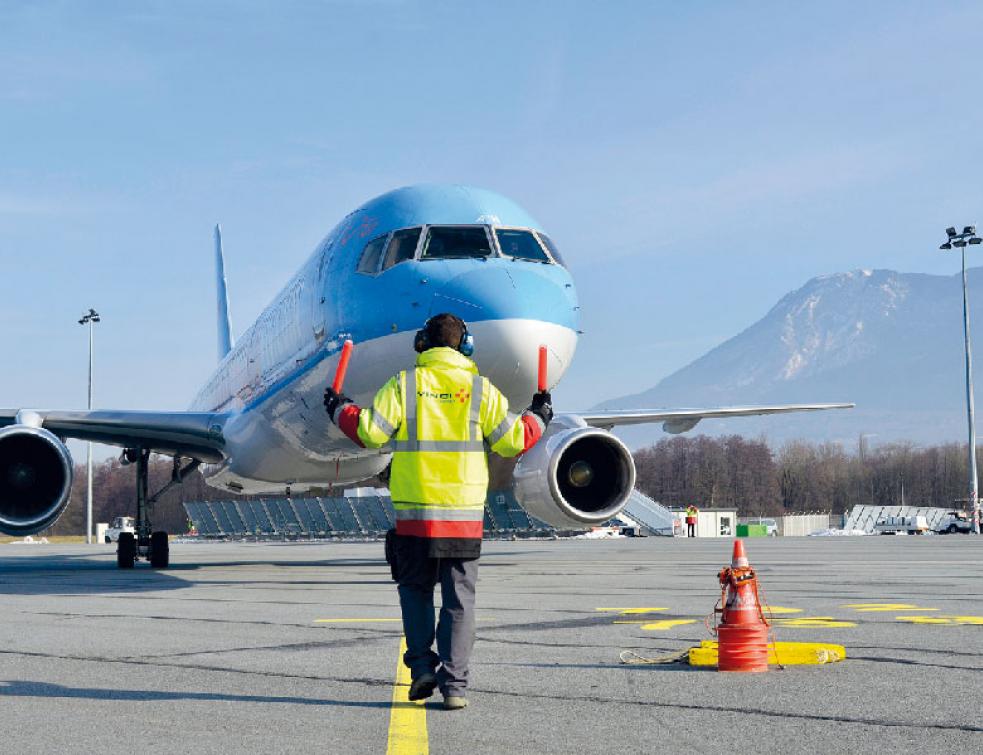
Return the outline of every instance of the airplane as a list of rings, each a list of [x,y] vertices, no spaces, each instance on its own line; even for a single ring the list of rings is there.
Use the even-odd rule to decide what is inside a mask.
[[[215,229],[219,365],[186,411],[65,411],[22,409],[0,410],[0,531],[17,536],[36,533],[52,525],[69,503],[74,464],[65,443],[68,438],[122,446],[121,460],[136,465],[135,532],[120,535],[117,566],[130,569],[142,558],[158,569],[170,565],[167,533],[152,528],[152,506],[161,494],[199,468],[211,486],[238,493],[299,491],[358,482],[380,475],[390,462],[390,451],[358,448],[329,422],[322,405],[323,389],[330,383],[346,338],[357,344],[344,389],[353,400],[365,406],[388,377],[412,364],[414,334],[434,313],[451,312],[466,321],[475,341],[476,366],[506,395],[512,407],[525,407],[536,386],[539,345],[547,345],[550,386],[556,386],[570,366],[577,345],[580,308],[574,282],[555,243],[520,205],[492,191],[456,185],[419,185],[389,191],[351,212],[331,231],[270,304],[236,342],[232,337],[220,229]],[[610,430],[623,425],[658,422],[670,433],[687,432],[703,419],[847,408],[853,404],[800,404],[789,405],[621,412],[601,411],[558,414],[543,439],[519,460],[513,475],[515,497],[528,513],[556,527],[586,527],[608,521],[624,507],[635,483],[632,453]],[[173,478],[162,490],[150,494],[147,467],[152,452],[173,457]]]

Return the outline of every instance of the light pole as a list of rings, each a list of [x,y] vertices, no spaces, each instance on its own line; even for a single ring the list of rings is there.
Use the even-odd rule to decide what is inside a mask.
[[[101,321],[100,315],[91,307],[77,322],[81,325],[88,325],[89,347],[88,372],[88,398],[87,407],[91,412],[93,395],[93,368],[94,324]],[[92,544],[92,503],[93,491],[92,442],[87,442],[87,494],[86,517],[86,544]]]
[[[962,254],[962,272],[963,306],[966,374],[967,410],[969,439],[968,457],[969,465],[969,494],[975,533],[980,535],[980,504],[978,494],[978,478],[976,456],[976,442],[972,364],[966,262],[966,245],[976,245],[983,243],[983,239],[977,236],[975,226],[965,226],[962,233],[957,233],[954,227],[946,228],[947,240],[939,248],[943,250],[950,250],[954,247],[959,248]]]

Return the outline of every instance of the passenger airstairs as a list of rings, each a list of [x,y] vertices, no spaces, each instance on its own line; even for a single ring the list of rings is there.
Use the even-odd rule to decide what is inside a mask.
[[[877,520],[886,517],[903,517],[924,516],[930,529],[937,530],[949,509],[930,507],[858,505],[851,510],[844,524],[843,530],[861,530],[868,533],[873,533]]]
[[[673,537],[673,528],[676,517],[669,509],[663,506],[636,489],[632,492],[622,513],[626,515],[653,534]]]

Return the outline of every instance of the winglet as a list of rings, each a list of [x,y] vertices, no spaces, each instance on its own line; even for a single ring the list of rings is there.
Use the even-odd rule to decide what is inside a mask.
[[[228,295],[220,225],[216,224],[214,231],[216,271],[217,299],[218,349],[218,360],[221,361],[231,350],[234,344],[231,329]]]

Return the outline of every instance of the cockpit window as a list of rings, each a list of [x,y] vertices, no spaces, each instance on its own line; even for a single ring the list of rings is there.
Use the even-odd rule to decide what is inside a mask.
[[[393,233],[385,255],[382,270],[385,270],[401,262],[413,259],[415,254],[421,229],[418,227],[397,231]]]
[[[375,274],[378,268],[379,259],[386,242],[388,235],[384,235],[369,241],[366,245],[359,260],[357,268],[357,272],[369,274]]]
[[[492,250],[486,230],[484,226],[466,227],[451,227],[431,226],[428,230],[428,234],[423,248],[422,259],[455,258],[483,258],[491,256]]]
[[[541,232],[536,233],[540,239],[547,248],[551,256],[556,263],[562,266],[566,267],[565,263],[554,243],[547,235]]]
[[[506,256],[518,259],[549,263],[550,259],[536,238],[531,232],[522,230],[504,229],[495,229],[495,231],[502,254]]]

